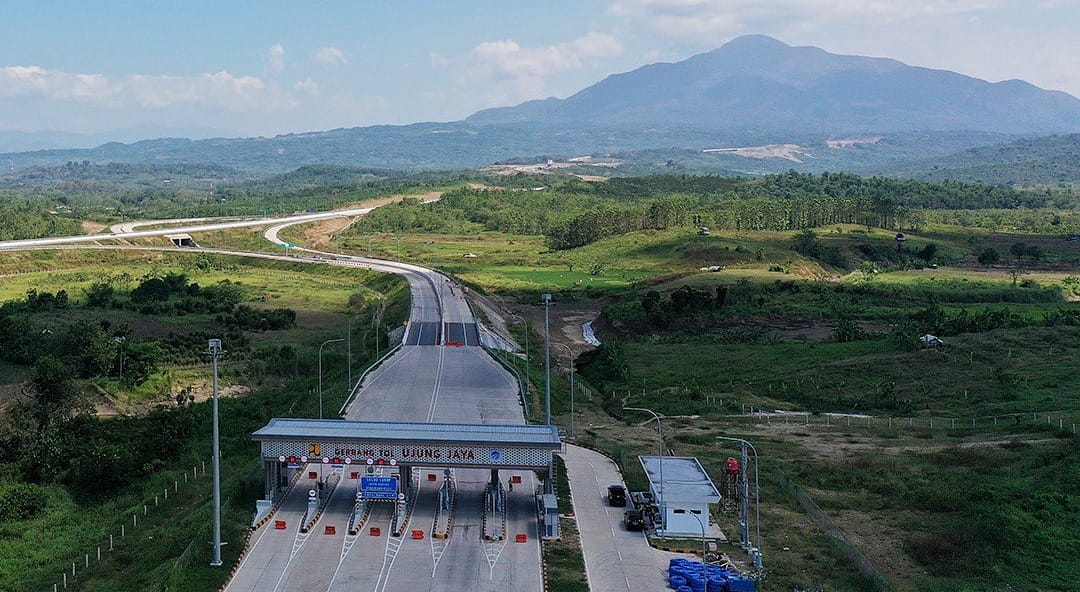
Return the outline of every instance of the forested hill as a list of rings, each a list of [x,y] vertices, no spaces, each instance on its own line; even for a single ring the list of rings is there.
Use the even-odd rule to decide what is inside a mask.
[[[556,249],[577,247],[607,237],[639,230],[698,225],[733,230],[797,230],[833,224],[855,224],[893,228],[916,228],[925,223],[925,209],[1000,209],[1053,207],[1058,204],[1044,192],[1021,191],[1010,188],[949,182],[940,183],[860,177],[848,174],[809,175],[793,172],[756,179],[703,176],[661,176],[611,179],[593,184],[569,178],[541,190],[464,188],[446,193],[438,203],[424,205],[415,199],[377,209],[359,221],[350,232],[394,232],[410,230],[457,233],[489,230],[518,234],[544,235],[549,246]]]
[[[1006,144],[973,148],[940,158],[919,160],[902,166],[879,171],[889,174],[897,174],[927,180],[953,179],[962,181],[1010,185],[1035,186],[1080,185],[1080,134],[1069,134],[1017,140]]]
[[[40,187],[70,190],[102,189],[112,187],[134,187],[157,188],[169,186],[173,188],[186,188],[193,187],[206,188],[215,183],[238,180],[247,176],[235,168],[211,164],[138,164],[113,162],[98,164],[85,161],[70,161],[60,166],[35,166],[6,175],[0,174],[0,187]]]

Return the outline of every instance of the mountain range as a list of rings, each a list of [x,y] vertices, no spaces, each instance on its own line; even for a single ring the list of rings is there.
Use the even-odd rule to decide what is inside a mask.
[[[48,150],[0,154],[0,171],[13,171],[33,166],[54,166],[71,161],[146,163],[209,163],[233,167],[250,174],[277,173],[310,164],[343,164],[404,170],[470,168],[514,158],[556,159],[589,154],[681,154],[700,167],[756,173],[778,168],[852,170],[873,167],[895,168],[912,159],[932,159],[971,149],[1039,135],[1080,132],[1080,99],[1016,80],[993,83],[947,71],[909,66],[891,59],[836,55],[814,47],[792,47],[769,37],[755,35],[738,38],[717,49],[674,63],[657,63],[608,77],[565,99],[552,98],[481,111],[461,121],[341,129],[264,138],[158,139],[125,144],[110,143],[89,149]]]
[[[776,132],[837,134],[967,130],[1020,134],[1080,130],[1080,99],[1063,92],[1044,90],[1019,80],[992,83],[948,71],[909,66],[891,59],[836,55],[814,47],[792,47],[765,35],[739,37],[718,49],[675,63],[651,64],[626,73],[613,75],[567,98],[528,102],[517,106],[480,111],[465,121],[478,125],[536,122],[620,127],[681,125],[718,130],[767,130]]]

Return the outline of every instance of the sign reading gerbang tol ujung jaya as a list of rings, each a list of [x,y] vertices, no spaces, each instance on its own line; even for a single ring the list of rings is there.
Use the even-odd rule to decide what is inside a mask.
[[[544,468],[550,462],[551,450],[523,448],[500,448],[476,446],[434,446],[412,445],[375,445],[314,442],[262,442],[264,458],[273,458],[306,455],[309,450],[316,449],[321,451],[323,457],[343,460],[356,465],[393,464],[454,467],[461,466],[476,466],[529,467]],[[311,457],[308,462],[319,462],[320,458]]]

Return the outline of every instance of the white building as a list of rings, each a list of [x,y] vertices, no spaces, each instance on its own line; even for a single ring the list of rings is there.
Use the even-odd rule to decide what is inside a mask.
[[[655,456],[639,456],[639,460],[648,478],[653,499],[660,509],[662,524],[657,533],[663,536],[684,537],[701,537],[703,528],[709,533],[709,504],[719,504],[721,497],[717,489],[699,462],[695,457]]]

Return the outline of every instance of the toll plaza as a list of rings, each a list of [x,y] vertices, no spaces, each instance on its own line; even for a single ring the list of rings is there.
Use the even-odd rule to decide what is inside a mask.
[[[498,470],[529,470],[547,479],[555,454],[563,448],[557,427],[544,425],[453,424],[276,418],[250,436],[261,445],[264,473],[264,498],[258,502],[255,521],[272,512],[275,501],[288,491],[299,473],[307,471],[318,479],[318,487],[312,490],[312,503],[316,504],[326,475],[340,473],[357,481],[356,512],[358,522],[365,513],[365,507],[378,502],[395,502],[399,507],[396,513],[407,517],[419,468],[443,470],[446,486],[439,496],[441,504],[450,505],[453,492],[452,476],[455,469],[491,469],[486,505],[493,514],[501,512],[505,491]],[[556,519],[551,527],[545,524],[548,536],[558,536]],[[546,516],[546,509],[541,506],[541,515]]]

